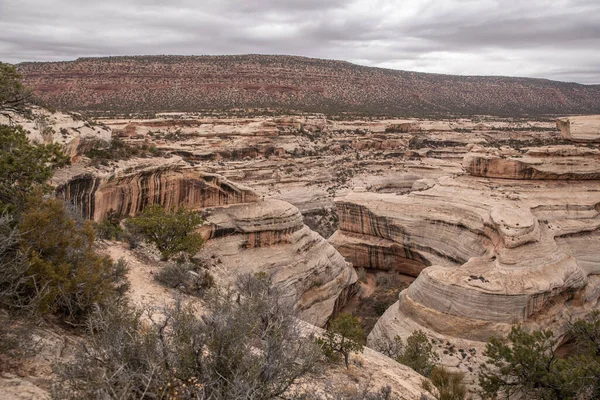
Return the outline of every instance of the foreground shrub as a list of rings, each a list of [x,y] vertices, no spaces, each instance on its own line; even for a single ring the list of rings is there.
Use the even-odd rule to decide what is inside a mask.
[[[600,357],[597,352],[600,342],[600,313],[592,313],[588,318],[577,321],[573,324],[569,333],[573,337],[577,347],[576,353],[562,359],[557,355],[556,350],[558,341],[550,330],[536,330],[529,333],[520,326],[513,327],[507,339],[491,338],[487,345],[484,354],[488,359],[479,372],[479,382],[482,389],[484,398],[507,399],[516,397],[542,399],[600,399]]]
[[[148,309],[143,314],[126,307],[93,313],[89,327],[91,338],[77,353],[72,362],[56,366],[56,372],[62,380],[55,394],[56,398],[116,398],[121,399],[138,398],[161,399],[172,398],[195,399],[271,399],[281,397],[299,378],[316,369],[319,353],[312,338],[303,336],[301,326],[290,305],[286,304],[265,277],[244,276],[229,290],[212,290],[206,314],[201,320],[193,308],[180,302],[160,310]]]
[[[47,190],[46,181],[51,177],[53,170],[68,163],[68,158],[63,155],[59,145],[55,144],[43,145],[34,145],[30,144],[23,128],[4,125],[0,125],[0,213],[8,212],[15,213],[21,210],[28,196],[35,190]]]
[[[189,211],[182,207],[175,211],[168,211],[158,204],[153,204],[147,206],[139,216],[130,219],[126,221],[126,227],[134,233],[139,233],[146,239],[156,245],[165,260],[176,254],[183,252],[193,256],[200,249],[203,244],[203,240],[200,234],[194,231],[203,222],[199,213],[194,211]]]
[[[106,304],[121,298],[129,286],[125,278],[127,269],[124,262],[114,263],[109,257],[97,254],[92,247],[95,237],[92,222],[77,220],[69,216],[63,202],[56,199],[41,200],[37,197],[30,200],[18,226],[19,234],[19,251],[24,257],[28,266],[19,288],[20,294],[27,302],[36,299],[37,307],[42,313],[50,312],[65,315],[70,322],[81,322],[94,306]]]

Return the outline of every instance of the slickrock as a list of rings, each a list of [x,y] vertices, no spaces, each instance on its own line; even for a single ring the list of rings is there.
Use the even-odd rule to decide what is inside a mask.
[[[215,273],[221,279],[225,281],[235,276],[231,273],[265,272],[271,275],[276,286],[281,289],[284,295],[295,303],[302,319],[317,326],[323,326],[332,314],[344,305],[355,292],[357,277],[353,268],[326,240],[303,224],[302,216],[297,208],[286,202],[272,199],[250,204],[243,204],[211,209],[207,218],[210,229],[206,236],[212,237],[201,251],[200,255],[218,257],[218,263]]]
[[[443,178],[432,188],[403,196],[354,192],[336,200],[341,228],[331,239],[331,243],[356,266],[386,269],[395,268],[410,275],[423,269],[413,284],[401,293],[399,305],[391,307],[397,311],[388,314],[400,319],[408,317],[438,332],[453,336],[482,340],[498,332],[497,324],[508,324],[525,321],[544,309],[548,302],[562,293],[575,293],[587,284],[589,275],[600,269],[600,251],[598,231],[600,227],[600,190],[596,181],[555,181],[491,180],[469,176]],[[370,342],[385,334],[393,338],[393,334],[376,327],[370,335]],[[384,318],[377,324],[385,325]]]
[[[466,171],[471,175],[492,178],[549,180],[600,179],[600,171],[598,167],[600,159],[600,150],[570,146],[555,146],[551,147],[532,148],[522,155],[511,155],[497,154],[471,153],[464,158],[463,165]]]
[[[64,153],[70,157],[71,161],[76,161],[94,145],[100,143],[107,145],[111,138],[111,129],[104,125],[93,125],[78,114],[74,113],[53,112],[37,106],[27,105],[27,107],[19,112],[4,109],[0,114],[0,124],[13,125],[21,125],[27,133],[29,140],[35,143],[56,143],[62,146]]]
[[[561,132],[561,136],[566,139],[576,142],[591,142],[600,143],[600,115],[592,115],[590,116],[582,116],[563,118],[557,119],[557,127]]]

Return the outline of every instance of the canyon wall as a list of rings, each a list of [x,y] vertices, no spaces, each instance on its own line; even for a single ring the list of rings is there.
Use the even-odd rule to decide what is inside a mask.
[[[159,204],[168,209],[181,206],[192,209],[200,209],[256,201],[258,196],[253,190],[240,185],[236,185],[219,175],[200,172],[190,167],[174,164],[163,167],[151,167],[133,172],[99,176],[90,172],[75,176],[57,188],[57,194],[80,210],[85,217],[97,221],[102,220],[112,210],[118,217],[125,217],[137,214],[148,204]]]
[[[600,166],[597,149],[561,147],[529,149],[522,158],[536,170],[522,168],[518,156],[513,159],[496,151],[471,153],[465,157],[464,166],[469,175],[443,177],[431,188],[406,195],[368,193],[358,190],[336,200],[341,229],[329,240],[350,261],[365,268],[392,269],[418,277],[409,288],[401,292],[399,301],[384,314],[369,336],[369,343],[400,333],[406,334],[406,318],[436,333],[473,340],[484,340],[507,330],[511,324],[533,320],[554,304],[585,292],[588,304],[595,304],[595,289],[589,286],[589,276],[600,271],[600,192],[598,186]]]
[[[189,209],[202,210],[206,222],[199,229],[207,241],[198,256],[220,261],[211,272],[219,279],[226,283],[240,274],[263,272],[272,276],[274,285],[280,289],[285,298],[294,303],[302,319],[318,326],[323,326],[332,315],[343,306],[356,290],[357,277],[353,268],[327,241],[304,225],[302,216],[297,208],[286,202],[278,200],[263,200],[252,190],[242,185],[234,183],[219,175],[202,172],[175,160],[164,160],[165,166],[144,166],[140,163],[134,171],[127,170],[107,175],[89,171],[85,174],[74,174],[57,188],[57,194],[82,212],[85,217],[101,222],[111,211],[120,217],[127,217],[140,213],[147,204],[159,204],[167,208],[185,207]]]

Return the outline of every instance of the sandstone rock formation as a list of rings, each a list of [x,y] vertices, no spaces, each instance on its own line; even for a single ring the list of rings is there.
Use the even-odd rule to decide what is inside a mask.
[[[600,157],[600,150],[570,146],[553,146],[528,149],[524,154],[512,155],[497,155],[482,153],[472,153],[466,156],[463,163],[465,170],[471,175],[491,178],[537,180],[581,180],[600,179],[600,171],[598,164]]]
[[[225,281],[232,278],[232,271],[239,273],[248,273],[265,272],[271,275],[275,285],[283,290],[284,295],[295,301],[302,320],[318,326],[323,326],[334,312],[340,309],[355,292],[357,277],[355,271],[331,245],[318,234],[303,224],[302,216],[297,208],[288,203],[277,200],[267,200],[256,203],[244,204],[211,209],[207,218],[209,224],[207,236],[211,237],[199,254],[218,257],[219,263],[214,271],[216,275]]]
[[[557,127],[561,132],[563,138],[576,142],[593,142],[597,143],[600,142],[600,115],[595,115],[591,116],[584,116],[561,118],[557,120]]]
[[[43,108],[28,104],[20,111],[6,110],[0,113],[0,124],[13,125],[21,125],[28,134],[29,140],[35,143],[56,143],[62,146],[65,153],[73,161],[77,160],[94,145],[107,145],[111,139],[111,129],[104,125],[93,125],[76,113],[52,112]]]
[[[434,331],[453,337],[482,340],[507,330],[511,323],[528,321],[565,294],[574,295],[588,284],[590,274],[597,274],[600,270],[600,251],[598,230],[600,226],[600,194],[597,181],[600,168],[596,150],[558,147],[530,150],[523,158],[535,166],[535,173],[524,172],[516,160],[490,155],[472,154],[464,158],[467,171],[500,179],[481,178],[471,175],[441,178],[433,188],[404,195],[353,192],[336,200],[341,229],[331,238],[331,243],[354,265],[370,268],[395,269],[418,277],[410,287],[401,293],[400,302],[389,309],[370,335],[371,342],[384,336],[394,337],[389,319],[400,320],[408,318]],[[573,154],[586,160],[574,163]],[[560,172],[560,165],[567,165],[566,171]],[[528,159],[538,156],[536,164]]]
[[[174,159],[164,166],[148,166],[104,176],[91,173],[73,176],[57,188],[57,194],[79,209],[86,218],[101,221],[111,210],[122,218],[140,213],[146,205],[156,203],[168,208],[183,206],[189,209],[202,209],[208,222],[201,228],[208,241],[201,253],[207,257],[218,258],[222,261],[221,275],[225,281],[245,272],[266,272],[273,275],[274,282],[297,307],[303,319],[321,327],[336,310],[343,306],[355,290],[356,274],[354,270],[332,246],[318,234],[304,225],[302,216],[297,208],[288,203],[277,200],[259,201],[256,192],[242,185],[235,184],[222,176],[202,172]]]
[[[257,194],[250,189],[240,185],[235,185],[219,175],[203,173],[181,163],[171,163],[165,166],[142,168],[129,172],[99,176],[92,173],[86,173],[72,177],[57,188],[57,194],[78,208],[85,217],[97,221],[102,220],[111,210],[121,217],[131,216],[141,212],[146,205],[156,203],[168,208],[183,206],[194,209],[257,201]]]

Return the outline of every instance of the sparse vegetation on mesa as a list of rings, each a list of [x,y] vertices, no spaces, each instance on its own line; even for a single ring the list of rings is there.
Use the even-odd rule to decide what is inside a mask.
[[[25,82],[43,102],[58,108],[126,113],[144,111],[182,111],[244,109],[282,109],[332,114],[357,113],[365,115],[409,115],[414,116],[437,115],[534,115],[600,112],[600,87],[524,78],[458,76],[420,73],[359,66],[347,62],[287,56],[240,55],[236,56],[150,56],[91,58],[82,58],[71,62],[19,64],[19,70],[24,76]],[[63,90],[61,84],[67,78],[69,82],[68,91]],[[101,93],[90,88],[100,84],[104,89]],[[36,86],[44,84],[44,91],[36,91]],[[78,71],[86,71],[85,78],[78,75]]]

